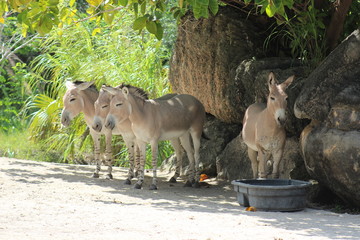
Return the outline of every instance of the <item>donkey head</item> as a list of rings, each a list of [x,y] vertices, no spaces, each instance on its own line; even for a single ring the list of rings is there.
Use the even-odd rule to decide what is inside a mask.
[[[268,79],[269,93],[269,94],[267,102],[267,108],[273,115],[278,126],[282,126],[284,125],[286,120],[286,115],[287,101],[288,95],[284,92],[287,88],[292,82],[294,78],[294,75],[289,77],[287,80],[280,84],[278,84],[278,83],[273,72],[270,72]]]
[[[105,127],[111,129],[111,130],[115,128],[116,124],[121,124],[124,120],[128,119],[128,118],[131,113],[131,106],[128,100],[129,91],[127,87],[120,88],[120,87],[113,88],[111,87],[104,87],[102,88],[105,92],[106,91],[112,95],[112,98],[109,105],[110,107],[108,114],[105,121]]]
[[[86,89],[90,87],[93,83],[94,82],[82,82],[74,83],[70,81],[67,81],[66,84],[67,90],[63,98],[63,103],[64,107],[61,116],[61,122],[64,126],[68,126],[73,118],[77,116],[80,112],[84,110],[84,100],[82,95],[81,92]]]
[[[110,109],[110,103],[113,96],[110,92],[106,91],[104,88],[108,87],[106,86],[104,84],[100,90],[98,99],[96,100],[94,104],[95,110],[95,114],[92,127],[94,130],[99,132],[101,131],[105,121]]]

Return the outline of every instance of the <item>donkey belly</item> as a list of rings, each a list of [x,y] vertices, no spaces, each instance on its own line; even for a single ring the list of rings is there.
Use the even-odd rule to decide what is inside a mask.
[[[162,132],[161,136],[160,134],[160,139],[158,140],[168,140],[176,138],[178,138],[183,135],[183,134],[188,131],[180,130],[172,130],[170,131]]]
[[[266,105],[262,103],[256,103],[249,106],[245,113],[244,120],[243,118],[243,123],[242,136],[244,141],[247,146],[255,151],[258,151],[256,144],[256,123],[260,113],[266,108]]]

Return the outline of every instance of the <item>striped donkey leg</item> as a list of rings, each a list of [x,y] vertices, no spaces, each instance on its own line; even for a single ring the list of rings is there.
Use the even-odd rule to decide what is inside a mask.
[[[177,181],[177,178],[180,176],[181,172],[182,164],[183,150],[179,139],[177,138],[170,140],[170,141],[175,151],[176,159],[176,167],[174,176],[171,177],[169,181],[169,182],[174,183],[178,182]]]
[[[144,170],[145,166],[146,152],[146,143],[141,141],[137,141],[137,145],[139,149],[140,157],[140,162],[138,172],[138,180],[136,184],[134,186],[135,189],[141,189],[144,181]]]
[[[112,146],[112,134],[111,132],[107,132],[105,135],[106,144],[105,157],[105,162],[108,167],[108,173],[106,177],[108,179],[113,179],[112,170],[113,163]]]
[[[99,178],[99,173],[101,169],[100,149],[100,135],[95,133],[92,131],[90,131],[90,133],[93,139],[94,145],[94,153],[96,165],[96,167],[95,171],[92,176],[94,178]]]
[[[135,162],[134,152],[135,148],[134,143],[133,141],[128,139],[124,139],[126,145],[128,149],[129,163],[130,166],[128,172],[126,180],[125,179],[124,184],[129,185],[131,185],[131,180],[134,176],[134,160]]]
[[[153,175],[152,184],[150,186],[150,190],[157,190],[157,165],[158,147],[158,141],[153,141],[149,144],[151,144],[152,156],[152,161]]]

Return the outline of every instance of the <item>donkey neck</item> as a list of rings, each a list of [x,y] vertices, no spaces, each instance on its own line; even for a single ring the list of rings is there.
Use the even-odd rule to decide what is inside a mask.
[[[146,100],[130,95],[129,98],[129,102],[131,106],[131,113],[129,114],[129,118],[132,123],[134,124],[138,124],[144,121],[141,120],[144,119],[145,119],[145,109]]]
[[[94,104],[97,99],[99,95],[99,93],[93,90],[85,90],[83,91],[82,92],[82,98],[83,96],[84,106],[83,111],[86,122],[90,121],[90,123],[93,119],[95,115],[95,109]]]
[[[280,130],[278,129],[283,129],[277,123],[275,119],[275,113],[274,113],[267,107],[263,110],[261,119],[262,121],[262,125],[267,127],[268,129],[272,129],[274,132]]]

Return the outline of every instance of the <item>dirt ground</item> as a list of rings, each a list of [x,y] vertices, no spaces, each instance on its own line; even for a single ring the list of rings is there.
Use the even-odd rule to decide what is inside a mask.
[[[208,186],[200,189],[184,188],[182,182],[170,185],[167,181],[170,175],[163,172],[159,172],[159,189],[155,191],[147,190],[151,179],[148,173],[142,190],[138,190],[123,184],[127,169],[114,168],[114,180],[98,179],[90,178],[94,168],[90,166],[58,164],[5,158],[0,158],[0,239],[22,240],[39,239],[147,239],[158,240],[197,239],[201,240],[260,239],[280,240],[299,239],[360,239],[360,215],[338,214],[326,211],[307,208],[303,211],[282,213],[276,212],[248,212],[238,204],[231,184],[227,182],[218,182],[213,179],[207,180]]]

